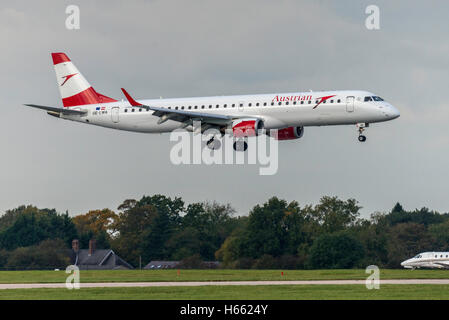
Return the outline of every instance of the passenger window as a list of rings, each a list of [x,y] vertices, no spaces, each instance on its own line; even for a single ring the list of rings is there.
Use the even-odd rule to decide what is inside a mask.
[[[235,104],[232,104],[233,109],[235,106]]]
[[[293,104],[296,105],[297,103],[298,102],[294,101]]]
[[[271,102],[272,107],[274,104],[274,102]]]
[[[227,104],[224,104],[223,107],[226,108],[227,106]]]
[[[279,102],[278,105],[281,106],[282,104],[282,102]]]
[[[286,105],[289,105],[289,102],[287,100]]]
[[[264,102],[264,106],[267,106],[267,104],[268,103]]]
[[[337,102],[340,103],[341,101],[342,100],[338,99]]]
[[[204,109],[205,107],[206,106],[202,105],[201,108]]]

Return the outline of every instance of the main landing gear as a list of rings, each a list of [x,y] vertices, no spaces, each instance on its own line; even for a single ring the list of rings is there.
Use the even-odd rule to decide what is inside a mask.
[[[369,123],[359,123],[356,125],[358,128],[359,134],[358,138],[359,142],[365,142],[367,138],[366,137],[363,133],[366,127],[369,127]]]
[[[217,150],[221,148],[221,142],[213,137],[211,139],[206,142],[207,147],[212,150]]]
[[[233,143],[233,149],[236,151],[246,151],[248,148],[248,143],[243,139],[239,139]],[[221,142],[218,140],[214,138],[212,138],[206,142],[207,147],[211,150],[217,150],[221,148]]]
[[[248,143],[243,139],[238,139],[238,140],[234,142],[233,147],[235,151],[246,151],[248,147]]]

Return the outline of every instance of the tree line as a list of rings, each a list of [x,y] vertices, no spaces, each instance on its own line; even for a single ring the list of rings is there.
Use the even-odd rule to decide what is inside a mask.
[[[0,268],[36,269],[53,267],[64,268],[70,263],[67,253],[73,239],[79,239],[81,248],[88,248],[89,239],[95,239],[97,248],[109,248],[133,266],[138,267],[140,261],[147,263],[152,260],[179,260],[184,267],[196,268],[201,267],[203,261],[219,260],[222,268],[293,269],[362,268],[374,264],[380,267],[400,268],[400,262],[423,251],[449,251],[449,216],[424,208],[407,211],[398,202],[390,212],[371,214],[370,218],[360,218],[361,207],[355,199],[342,200],[337,197],[323,196],[317,204],[301,206],[297,201],[290,202],[274,197],[263,203],[252,208],[248,214],[238,216],[230,204],[221,204],[214,202],[202,202],[187,204],[179,197],[173,198],[158,194],[151,196],[144,196],[139,200],[127,199],[114,211],[109,209],[95,210],[72,217],[65,213],[59,213],[53,209],[39,209],[33,206],[22,206],[5,212],[0,218]]]

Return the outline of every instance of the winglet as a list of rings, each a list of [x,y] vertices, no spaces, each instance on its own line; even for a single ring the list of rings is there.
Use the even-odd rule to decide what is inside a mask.
[[[128,93],[124,88],[121,88],[122,91],[129,102],[132,106],[141,106],[143,105],[139,103],[134,100]]]

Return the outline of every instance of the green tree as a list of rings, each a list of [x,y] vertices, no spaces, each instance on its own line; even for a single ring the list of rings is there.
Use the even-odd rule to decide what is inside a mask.
[[[320,203],[315,206],[312,211],[312,214],[317,223],[321,226],[321,233],[331,233],[343,230],[355,223],[360,214],[359,211],[361,208],[355,199],[341,200],[336,197],[331,197],[325,196],[320,199]]]
[[[428,230],[430,234],[435,240],[435,251],[449,251],[449,220],[447,220],[443,222],[438,224],[433,224],[428,227]]]
[[[118,208],[120,211],[116,225],[117,237],[112,240],[112,246],[124,259],[135,265],[138,265],[140,256],[145,263],[155,259],[163,259],[168,257],[166,243],[179,226],[180,215],[184,209],[184,202],[179,198],[172,199],[162,195],[155,195],[153,196],[144,196],[141,200],[137,201],[132,199],[125,200]]]
[[[66,214],[59,214],[53,209],[38,209],[34,207],[30,207],[21,212],[12,224],[1,232],[0,233],[0,247],[8,250],[12,250],[19,247],[25,247],[40,243],[42,241],[48,239],[61,239],[69,246],[72,240],[77,237],[76,229],[70,217]]]
[[[203,203],[194,203],[187,206],[186,213],[182,219],[179,232],[184,236],[187,231],[196,242],[196,248],[191,250],[191,254],[198,253],[204,260],[213,260],[216,252],[231,233],[236,226],[239,220],[232,217],[235,211],[230,205],[222,205],[215,202],[211,203],[205,202]],[[179,248],[186,248],[185,243],[176,240],[182,240],[183,238],[175,234],[171,242],[173,250],[179,253]]]
[[[18,248],[9,253],[6,265],[8,268],[17,269],[45,269],[64,268],[71,263],[70,262],[66,245],[64,241],[60,239],[47,239],[37,245]]]
[[[256,205],[250,212],[247,225],[244,231],[240,237],[240,258],[245,257],[258,258],[265,254],[277,257],[287,253],[292,254],[296,254],[297,248],[305,239],[305,233],[304,229],[305,217],[303,216],[298,203],[294,201],[288,204],[285,200],[281,200],[276,197],[272,197],[262,206]]]
[[[364,256],[364,252],[363,245],[357,240],[350,235],[339,232],[341,233],[324,234],[315,240],[310,250],[310,254],[308,262],[309,267],[313,269],[338,269],[351,268],[355,267]]]
[[[102,210],[92,210],[87,213],[73,217],[72,220],[76,227],[80,242],[80,246],[84,248],[88,247],[89,241],[91,239],[96,239],[97,248],[110,248],[110,241],[116,232],[116,226],[118,218],[117,214],[111,210],[107,209]]]
[[[388,267],[395,268],[399,268],[401,262],[416,255],[418,253],[425,251],[432,251],[435,244],[435,241],[424,225],[411,222],[403,223],[397,224],[391,227],[388,233]]]

